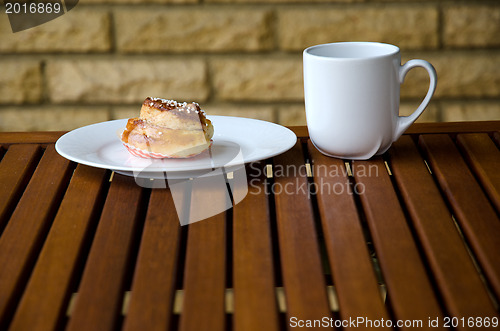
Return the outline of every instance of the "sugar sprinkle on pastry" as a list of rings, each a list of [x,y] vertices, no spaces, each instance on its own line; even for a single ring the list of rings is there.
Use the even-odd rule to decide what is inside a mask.
[[[129,119],[126,127],[121,136],[123,143],[133,155],[144,157],[159,158],[184,158],[198,155],[209,148],[214,131],[211,121],[207,119],[205,113],[195,101],[190,103],[154,97],[147,97],[142,104],[139,117]]]

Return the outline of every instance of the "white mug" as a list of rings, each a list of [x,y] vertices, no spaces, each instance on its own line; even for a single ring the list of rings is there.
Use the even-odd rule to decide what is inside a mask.
[[[428,104],[436,88],[437,76],[434,68],[429,62],[422,60],[411,60],[401,66],[401,57],[399,48],[393,45],[369,42],[344,42],[318,45],[307,48],[303,51],[305,103],[307,124],[310,138],[319,151],[328,156],[359,160],[363,160],[384,153],[422,113]],[[430,82],[428,92],[420,106],[409,116],[399,116],[399,107],[400,87],[408,71],[415,67],[422,67],[428,71]]]

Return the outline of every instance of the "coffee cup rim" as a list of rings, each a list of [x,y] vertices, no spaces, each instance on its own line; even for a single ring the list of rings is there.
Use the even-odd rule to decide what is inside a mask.
[[[391,44],[378,42],[332,42],[334,43],[329,43],[314,45],[307,48],[303,51],[304,55],[315,57],[320,59],[331,60],[339,60],[343,61],[350,60],[356,61],[357,60],[362,60],[373,59],[378,58],[391,57],[399,53],[400,51],[399,47]],[[371,55],[367,56],[356,57],[342,56],[335,56],[319,55],[310,52],[316,49],[328,47],[329,46],[368,46],[388,49],[388,51],[382,54]]]

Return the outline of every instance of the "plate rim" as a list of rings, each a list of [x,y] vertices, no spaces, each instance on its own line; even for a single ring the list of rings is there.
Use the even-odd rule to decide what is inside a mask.
[[[60,143],[70,135],[74,135],[76,131],[85,130],[92,126],[115,122],[128,120],[128,118],[118,119],[95,123],[80,127],[70,131],[61,136],[55,143],[55,148],[58,154],[70,161],[85,165],[103,169],[123,171],[130,171],[132,172],[144,170],[144,167],[118,166],[108,165],[97,163],[90,161],[82,162],[82,158],[77,158],[62,151],[61,150]],[[290,139],[290,143],[285,146],[279,151],[267,154],[263,157],[260,156],[251,158],[247,160],[243,160],[243,163],[230,164],[227,166],[235,166],[241,164],[245,164],[258,161],[276,156],[285,152],[292,148],[297,142],[297,136],[292,130],[282,125],[276,123],[258,119],[234,116],[216,115],[207,115],[207,119],[220,118],[233,120],[258,122],[266,125],[270,125],[286,132],[295,138],[292,144],[292,139]],[[148,169],[148,171],[153,173],[157,172],[176,173],[205,170],[211,168],[207,166],[190,169],[164,169],[166,168],[158,169]]]

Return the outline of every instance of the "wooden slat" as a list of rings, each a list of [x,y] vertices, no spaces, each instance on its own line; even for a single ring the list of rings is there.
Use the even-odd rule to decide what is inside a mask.
[[[0,238],[0,329],[5,329],[5,324],[9,318],[19,299],[19,295],[27,280],[34,262],[48,230],[52,222],[52,218],[59,205],[60,198],[66,186],[70,167],[70,162],[58,155],[53,146],[49,146],[46,150],[29,183]]]
[[[97,221],[96,214],[101,211],[96,209],[100,207],[101,189],[107,172],[103,169],[91,168],[80,164],[76,169],[39,257],[11,325],[11,330],[55,330],[64,316],[66,305],[69,299],[71,282],[85,243],[88,239],[89,231]]]
[[[448,209],[426,166],[415,145],[410,137],[402,137],[390,148],[391,169],[411,218],[412,223],[418,236],[448,312],[451,316],[467,318],[471,316],[495,316],[495,310],[458,231],[455,226]]]
[[[135,232],[137,231],[139,206],[141,199],[142,188],[135,184],[134,178],[115,174],[109,190],[88,258],[79,288],[75,305],[68,323],[67,330],[112,330],[116,325],[117,319],[121,311],[121,304],[123,298],[127,267],[131,256],[131,246]]]
[[[309,135],[307,126],[289,126],[288,128],[294,132],[298,138],[307,138]]]
[[[189,225],[183,284],[184,292],[182,309],[179,330],[223,330],[225,326],[225,303],[226,267],[226,213],[223,211],[231,206],[227,186],[222,172],[219,168],[212,176],[195,178],[190,181],[190,185],[184,185],[180,183],[169,183],[176,196],[180,191],[185,200],[181,204],[189,207],[189,222],[196,222]]]
[[[487,134],[461,134],[457,136],[457,141],[459,146],[462,150],[469,164],[472,168],[476,176],[482,185],[496,209],[500,214],[500,150],[496,147],[494,143]]]
[[[184,275],[184,298],[179,330],[225,330],[225,309],[224,304],[225,294],[226,256],[225,213],[221,213],[206,219],[189,225],[186,259]],[[216,192],[213,196],[221,196]]]
[[[320,153],[309,140],[308,149],[312,159],[312,167],[320,214],[331,268],[340,308],[340,315],[344,320],[355,319],[360,316],[360,311],[366,319],[374,320],[387,319],[389,318],[380,295],[379,289],[363,233],[344,161],[336,158],[327,157]]]
[[[500,121],[474,121],[472,122],[444,122],[422,123],[415,123],[410,126],[404,134],[436,133],[476,133],[481,132],[486,133],[500,130]],[[291,126],[290,128],[299,138],[304,137],[308,137],[308,131],[306,126]]]
[[[438,133],[459,132],[463,133],[468,132],[491,132],[500,130],[500,121],[476,121],[472,122],[453,122],[431,123],[414,123],[406,132],[407,134],[424,133]],[[67,132],[65,131],[46,132],[0,132],[0,144],[7,144],[5,145],[22,143],[26,144],[30,143],[39,144],[43,144],[54,143],[61,136]],[[307,126],[291,126],[290,129],[299,137],[307,137],[308,135]]]
[[[34,169],[40,153],[40,146],[31,144],[12,146],[5,154],[0,163],[0,235],[11,213],[14,208],[27,184]]]
[[[7,144],[5,145],[14,144],[52,144],[56,142],[58,138],[67,132],[61,131],[47,131],[45,132],[0,132],[0,144]]]
[[[387,288],[393,311],[396,317],[403,320],[411,320],[416,319],[427,320],[429,316],[442,317],[440,308],[409,228],[388,174],[383,159],[376,157],[369,161],[353,161],[353,171],[357,185],[356,189],[360,196],[383,275]]]
[[[405,133],[406,134],[433,133],[473,133],[482,132],[486,133],[500,130],[500,121],[475,121],[473,122],[446,122],[424,123],[415,123],[410,126]],[[309,136],[307,126],[290,126],[289,128],[300,138],[305,138]]]
[[[279,330],[278,313],[275,292],[272,251],[269,206],[266,191],[265,163],[255,163],[246,168],[249,182],[249,189],[246,198],[233,208],[233,279],[235,300],[234,323],[234,330],[238,331],[269,330]]]
[[[500,121],[475,121],[473,122],[445,122],[423,123],[415,123],[410,126],[410,128],[404,133],[409,134],[436,133],[467,133],[490,132],[496,131],[500,130]]]
[[[496,213],[468,168],[450,137],[446,135],[422,135],[419,140],[422,148],[426,151],[429,163],[460,225],[497,296],[500,297],[500,265],[498,258],[498,252],[500,252],[500,221]]]
[[[297,143],[291,150],[274,158],[275,182],[272,188],[275,194],[277,221],[282,274],[286,298],[287,312],[287,318],[295,317],[299,319],[320,319],[331,314],[326,293],[326,286],[322,268],[317,236],[315,228],[313,211],[307,188],[307,181],[301,145]]]
[[[176,271],[180,238],[180,226],[171,194],[169,189],[154,189],[151,194],[148,211],[146,219],[132,285],[130,302],[125,321],[124,330],[167,330],[171,322],[173,300],[175,291]]]

